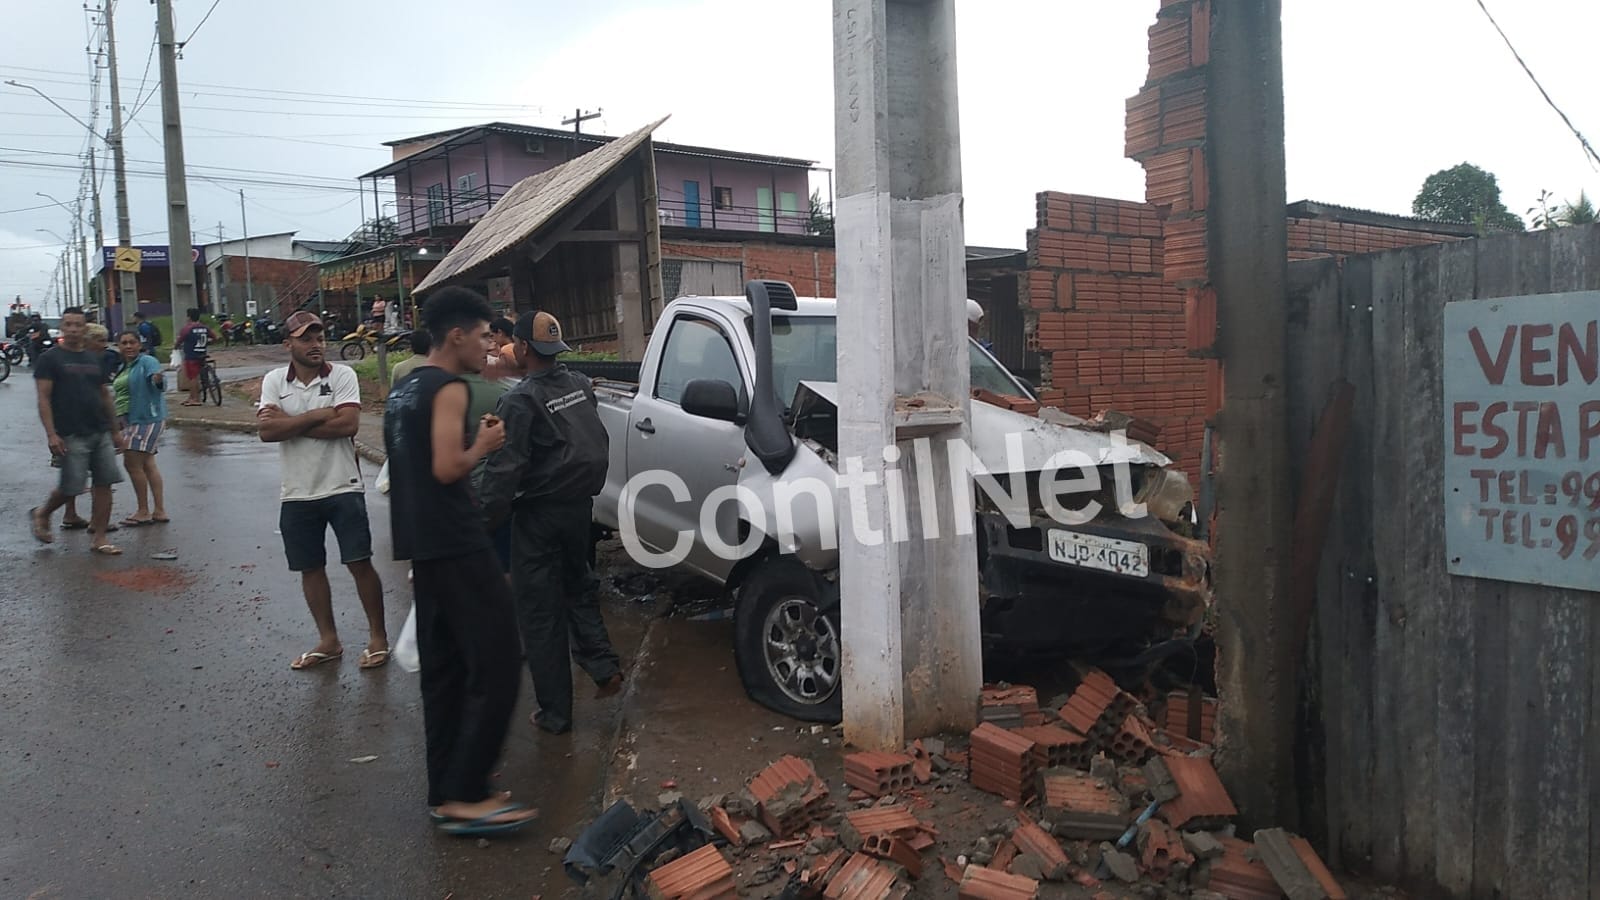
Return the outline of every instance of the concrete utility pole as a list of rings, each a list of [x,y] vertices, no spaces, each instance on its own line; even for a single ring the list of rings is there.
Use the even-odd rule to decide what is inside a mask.
[[[104,11],[106,32],[112,127],[107,141],[112,148],[119,248],[132,248],[124,152],[122,109],[120,103],[119,82],[114,31],[115,0],[106,0]],[[137,282],[136,272],[118,271],[119,301],[122,307],[121,319],[125,323],[138,309]]]
[[[1214,5],[1207,93],[1212,98],[1207,126],[1211,211],[1209,227],[1213,281],[1217,292],[1218,350],[1224,369],[1223,405],[1215,421],[1219,460],[1214,571],[1219,620],[1217,677],[1226,739],[1218,767],[1238,806],[1253,822],[1293,825],[1298,813],[1292,767],[1296,674],[1290,667],[1293,642],[1289,566],[1293,532],[1285,389],[1285,301],[1287,262],[1284,106],[1280,0],[1217,0]]]
[[[244,193],[240,188],[239,193],[241,214],[242,234],[244,253],[246,284],[246,296],[247,310],[254,302],[250,252]]]
[[[104,239],[100,191],[96,167],[94,145],[90,143],[88,153],[88,163],[90,186],[93,201],[92,214],[92,225],[94,232],[94,250],[102,272],[105,268],[103,258]],[[105,322],[109,321],[108,310],[105,294],[105,283],[102,276],[94,280],[98,288],[96,292],[98,307],[100,311],[100,321]]]
[[[982,684],[973,511],[954,508],[947,444],[970,437],[965,302],[965,262],[957,93],[954,0],[834,0],[836,151],[840,198],[837,209],[838,381],[852,389],[840,392],[839,446],[844,473],[859,465],[868,478],[866,523],[840,491],[844,739],[863,748],[899,750],[906,738],[974,726]],[[905,506],[882,487],[890,474],[904,483]],[[897,400],[922,394],[923,406],[897,413]],[[918,532],[896,541],[894,530]],[[882,531],[877,541],[863,527]]]
[[[176,66],[176,45],[170,0],[155,0],[157,11],[157,32],[159,45],[165,164],[168,200],[168,250],[172,305],[175,316],[182,310],[198,307],[187,191]]]

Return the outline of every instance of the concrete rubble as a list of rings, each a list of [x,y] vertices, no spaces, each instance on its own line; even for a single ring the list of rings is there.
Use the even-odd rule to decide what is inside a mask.
[[[1155,713],[1102,672],[1090,669],[1070,694],[1041,707],[1032,688],[1006,685],[985,689],[979,726],[967,735],[915,741],[902,752],[838,752],[824,745],[812,759],[786,754],[748,778],[743,791],[705,797],[698,806],[705,844],[665,854],[635,884],[633,897],[756,897],[786,900],[896,900],[903,897],[1015,898],[1052,897],[1160,898],[1342,900],[1346,895],[1306,840],[1278,829],[1258,831],[1251,842],[1234,835],[1235,806],[1216,775],[1204,737],[1214,736],[1215,701],[1207,697],[1192,705],[1184,692],[1149,697]],[[672,809],[693,809],[674,796]]]

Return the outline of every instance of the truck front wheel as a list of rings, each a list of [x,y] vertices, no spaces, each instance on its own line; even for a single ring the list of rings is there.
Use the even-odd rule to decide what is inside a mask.
[[[778,557],[761,563],[740,588],[735,627],[736,659],[741,680],[752,699],[773,710],[803,721],[834,723],[842,718],[842,702],[840,692],[842,652],[838,606],[821,578],[793,558]]]

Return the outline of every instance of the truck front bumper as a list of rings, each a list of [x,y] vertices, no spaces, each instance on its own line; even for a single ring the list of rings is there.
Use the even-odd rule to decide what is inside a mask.
[[[1193,627],[1203,619],[1211,601],[1209,548],[1206,544],[1175,534],[1152,516],[1136,520],[1108,514],[1083,525],[1064,526],[1038,517],[1026,528],[1015,528],[998,512],[980,513],[980,572],[983,630],[988,641],[1021,649],[1076,650],[1128,645]],[[1149,555],[1145,574],[1108,571],[1053,559],[1046,544],[1053,529],[1143,545]]]

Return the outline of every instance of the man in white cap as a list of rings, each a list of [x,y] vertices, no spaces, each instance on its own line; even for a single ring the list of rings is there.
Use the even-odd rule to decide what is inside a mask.
[[[381,579],[371,561],[371,538],[362,477],[353,439],[359,429],[361,408],[357,376],[348,366],[327,364],[325,329],[318,315],[301,309],[284,322],[291,365],[269,372],[263,379],[257,415],[260,440],[280,444],[282,472],[279,527],[289,568],[301,575],[303,593],[320,635],[316,646],[293,660],[291,668],[301,670],[339,659],[344,651],[334,621],[330,584],[326,571],[326,532],[331,526],[339,545],[341,560],[353,576],[369,625],[369,638],[358,663],[362,669],[382,666],[389,658]]]
[[[975,300],[968,298],[966,302],[969,336],[977,340],[981,346],[988,350],[992,350],[992,342],[980,336],[984,313],[983,307]]]

